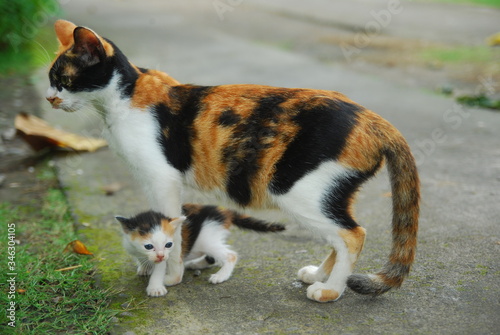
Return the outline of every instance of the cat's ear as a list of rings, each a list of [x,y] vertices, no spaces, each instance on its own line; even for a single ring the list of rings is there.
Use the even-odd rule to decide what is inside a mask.
[[[74,43],[73,52],[79,56],[83,60],[87,66],[91,66],[96,64],[105,59],[106,53],[103,45],[99,37],[91,30],[87,28],[83,27],[76,27],[73,33]]]
[[[73,35],[74,31],[77,26],[71,22],[64,20],[57,20],[54,25],[55,32],[59,42],[62,48],[66,49],[68,48],[73,44],[74,40]]]
[[[120,216],[115,216],[115,219],[121,224],[123,229],[125,232],[129,232],[133,230],[134,228],[130,219]]]
[[[187,219],[186,216],[180,216],[180,217],[173,219],[170,223],[176,230],[177,228],[177,227],[181,226],[183,222]]]

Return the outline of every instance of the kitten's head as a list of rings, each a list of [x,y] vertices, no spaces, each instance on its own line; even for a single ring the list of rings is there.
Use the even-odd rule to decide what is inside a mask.
[[[175,231],[179,228],[186,218],[185,215],[175,219],[171,219],[157,212],[149,211],[138,214],[139,215],[129,218],[118,216],[114,217],[121,223],[125,236],[137,252],[147,257],[149,261],[157,263],[167,260],[173,247]]]
[[[107,86],[113,75],[114,67],[113,61],[115,53],[115,49],[112,44],[89,29],[84,27],[79,27],[72,23],[64,20],[58,20],[55,24],[55,30],[59,43],[59,48],[56,58],[52,64],[49,73],[50,87],[47,92],[46,97],[54,108],[60,108],[69,112],[81,108],[89,99],[88,94],[99,90]]]

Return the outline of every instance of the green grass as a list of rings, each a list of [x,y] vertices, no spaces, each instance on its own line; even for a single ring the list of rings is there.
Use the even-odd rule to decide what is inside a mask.
[[[0,316],[0,334],[104,334],[108,331],[112,317],[117,313],[108,307],[112,293],[96,286],[94,278],[95,270],[95,260],[90,255],[80,255],[64,251],[67,244],[77,238],[63,193],[58,188],[49,188],[40,199],[28,205],[15,207],[7,203],[0,203],[0,253],[3,257],[2,269],[7,269],[0,274],[0,281],[3,293],[0,298],[2,308],[15,301],[15,328],[9,327],[7,316],[3,311]],[[8,260],[8,224],[15,224],[15,239],[20,242],[15,247],[15,258]],[[7,279],[15,276],[15,291],[11,292]],[[40,175],[41,179],[50,177],[50,168],[45,167]],[[73,266],[81,266],[70,271],[57,271],[55,270]],[[15,265],[6,263],[13,260]],[[15,267],[8,269],[7,265]]]
[[[420,56],[423,60],[430,61],[436,61],[444,63],[452,63],[456,64],[463,63],[476,63],[493,62],[498,61],[499,52],[493,48],[485,46],[478,46],[474,47],[466,46],[461,46],[459,47],[436,47],[427,49],[421,52]]]
[[[477,5],[493,7],[500,7],[500,0],[420,0],[418,1],[425,2],[437,2],[455,4],[466,4]]]

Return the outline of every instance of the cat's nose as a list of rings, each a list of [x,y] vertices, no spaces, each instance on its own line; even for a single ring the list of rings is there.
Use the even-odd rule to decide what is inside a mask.
[[[55,103],[56,99],[56,97],[46,97],[47,101],[53,105]]]
[[[157,255],[157,261],[162,261],[164,259],[164,255]]]

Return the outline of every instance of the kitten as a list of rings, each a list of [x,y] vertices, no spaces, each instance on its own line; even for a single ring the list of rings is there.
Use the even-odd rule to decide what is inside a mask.
[[[226,281],[231,276],[237,260],[237,253],[233,251],[225,244],[229,233],[229,228],[234,225],[240,228],[263,232],[275,232],[282,231],[286,228],[280,224],[266,222],[228,210],[213,206],[205,206],[193,204],[184,204],[183,209],[184,216],[175,219],[171,219],[158,212],[150,211],[144,212],[130,218],[115,216],[121,224],[124,232],[123,241],[124,246],[128,253],[134,257],[137,263],[137,274],[142,276],[151,275],[147,291],[148,296],[162,296],[166,294],[167,290],[164,285],[166,262],[175,242],[174,234],[178,231],[182,233],[182,253],[185,267],[189,269],[203,269],[216,264],[221,264],[220,270],[209,278],[209,282],[216,284]]]
[[[407,275],[415,258],[420,200],[419,179],[414,158],[406,141],[397,129],[381,117],[337,92],[311,89],[295,89],[253,85],[196,86],[182,84],[162,72],[138,67],[130,63],[116,45],[87,28],[79,27],[67,21],[59,20],[54,25],[61,47],[49,72],[50,87],[46,97],[54,108],[73,111],[89,105],[97,109],[105,122],[105,133],[112,148],[123,157],[146,192],[152,209],[170,217],[180,217],[182,202],[189,202],[188,191],[195,190],[200,194],[216,195],[218,199],[240,207],[275,208],[319,234],[333,250],[320,266],[305,266],[297,274],[303,282],[311,284],[307,290],[307,297],[318,302],[334,301],[340,297],[347,285],[359,293],[377,295],[400,286]],[[364,243],[366,231],[352,217],[355,195],[360,186],[380,169],[383,162],[387,162],[392,189],[393,212],[392,225],[392,247],[388,261],[378,273],[371,275],[351,275]],[[174,237],[174,244],[169,254],[167,284],[172,285],[181,281],[183,269],[179,236]]]

